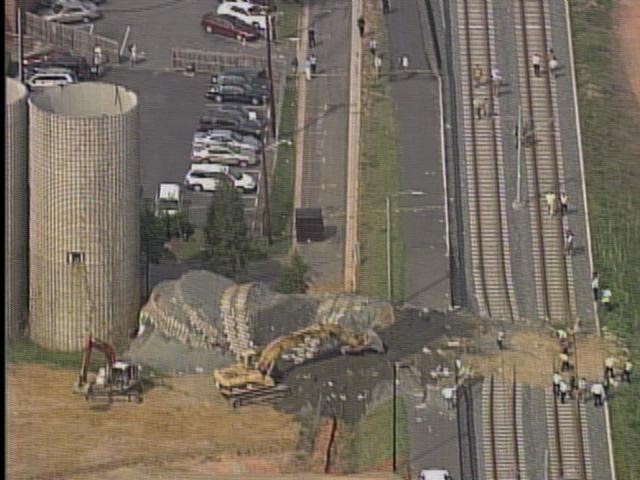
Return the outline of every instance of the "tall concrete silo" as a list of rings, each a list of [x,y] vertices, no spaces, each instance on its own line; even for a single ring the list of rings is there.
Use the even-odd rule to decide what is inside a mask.
[[[30,98],[30,244],[30,335],[35,342],[49,349],[71,351],[81,349],[83,336],[88,333],[116,345],[122,344],[129,330],[135,325],[139,304],[139,199],[140,188],[138,103],[136,94],[121,86],[103,83],[81,83],[48,89]]]
[[[6,270],[5,285],[5,330],[7,338],[12,339],[18,336],[25,325],[28,313],[28,265],[27,261],[28,245],[28,171],[27,136],[28,132],[27,113],[27,91],[24,85],[13,79],[6,77],[5,84],[6,88],[5,95],[6,108],[5,113],[5,191],[5,266]]]

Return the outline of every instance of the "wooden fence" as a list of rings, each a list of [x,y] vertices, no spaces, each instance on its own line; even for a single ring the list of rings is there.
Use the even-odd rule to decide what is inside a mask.
[[[119,46],[118,42],[108,38],[90,33],[82,28],[76,28],[48,21],[37,15],[27,12],[25,15],[25,34],[61,49],[71,50],[76,53],[86,58],[89,62],[93,62],[93,51],[95,46],[101,46],[105,63],[110,64],[116,64],[120,62],[119,53]]]

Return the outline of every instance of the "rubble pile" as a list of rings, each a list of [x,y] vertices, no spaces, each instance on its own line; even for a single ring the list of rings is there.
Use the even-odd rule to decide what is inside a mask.
[[[362,333],[371,328],[380,329],[391,325],[394,321],[393,309],[387,302],[375,301],[359,296],[337,294],[285,295],[274,292],[265,284],[259,283],[237,284],[226,278],[208,271],[198,270],[186,272],[179,280],[162,282],[155,287],[148,302],[141,310],[139,336],[135,343],[138,351],[143,351],[141,345],[151,337],[149,332],[154,331],[153,340],[158,345],[158,334],[171,342],[180,344],[192,350],[206,350],[215,351],[225,355],[225,359],[236,356],[242,350],[256,346],[264,346],[274,339],[313,324],[324,323],[338,324],[356,333]],[[292,361],[299,363],[316,355],[320,347],[319,343],[311,340],[292,353]],[[159,354],[157,345],[152,356],[156,362]]]

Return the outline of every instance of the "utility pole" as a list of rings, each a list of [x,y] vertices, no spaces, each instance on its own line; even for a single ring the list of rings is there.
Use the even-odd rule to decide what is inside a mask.
[[[262,171],[265,206],[263,216],[263,232],[267,237],[269,246],[272,245],[271,217],[269,195],[268,172],[266,158],[266,141],[265,143],[266,132],[263,132],[261,145],[262,155],[261,164],[262,162]]]
[[[23,38],[22,17],[22,13],[21,8],[18,8],[16,13],[17,17],[16,26],[17,26],[18,42],[18,79],[21,83],[24,81],[23,62],[24,51]]]
[[[392,263],[391,254],[391,230],[390,207],[390,197],[389,193],[386,197],[386,254],[387,260],[386,264],[387,276],[387,298],[389,302],[392,302],[392,272],[391,261]]]
[[[393,473],[397,473],[397,454],[396,450],[397,436],[397,403],[396,399],[397,395],[397,364],[395,361],[393,364],[393,397],[392,401],[393,409],[392,414],[393,418],[392,441],[392,467]]]
[[[514,206],[515,208],[519,208],[522,204],[521,197],[521,186],[522,164],[522,142],[524,138],[526,141],[526,134],[523,130],[522,114],[522,110],[521,106],[518,106],[518,113],[516,130],[517,134],[516,136],[517,146],[516,144],[517,152],[517,175],[516,198]]]
[[[275,103],[273,81],[272,63],[271,44],[271,17],[269,13],[265,13],[266,25],[267,56],[267,62],[269,82],[270,107],[271,117],[271,130],[274,141],[276,140],[276,129],[277,125],[276,118]]]

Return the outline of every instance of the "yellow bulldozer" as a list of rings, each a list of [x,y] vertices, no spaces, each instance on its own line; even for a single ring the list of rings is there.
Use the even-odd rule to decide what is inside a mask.
[[[276,386],[276,381],[272,375],[276,362],[288,351],[305,345],[310,339],[314,339],[318,342],[329,339],[334,339],[342,344],[340,350],[341,354],[354,354],[369,351],[384,353],[385,349],[380,337],[371,329],[363,334],[355,334],[338,325],[332,324],[322,324],[311,326],[277,338],[267,345],[261,352],[254,349],[248,349],[239,353],[239,362],[228,367],[214,370],[213,377],[215,386],[226,396],[231,396],[236,393],[240,394],[252,389],[263,389]]]

